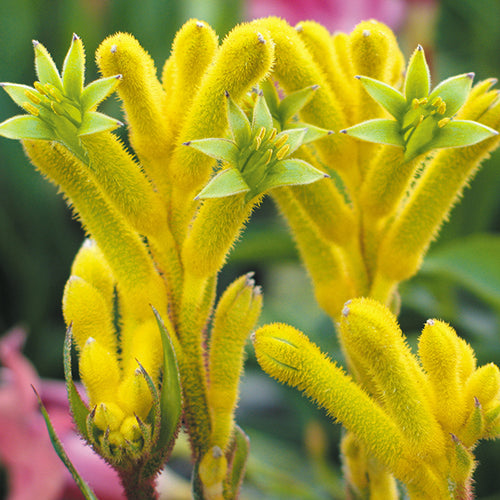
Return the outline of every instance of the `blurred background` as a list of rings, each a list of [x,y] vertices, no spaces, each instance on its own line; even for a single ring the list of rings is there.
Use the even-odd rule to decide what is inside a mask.
[[[60,67],[74,31],[84,40],[87,56],[87,82],[97,77],[93,56],[98,45],[108,35],[118,31],[132,32],[161,68],[169,53],[174,34],[184,21],[192,17],[208,21],[222,38],[238,21],[275,13],[295,24],[301,19],[315,19],[333,30],[350,31],[359,20],[374,17],[389,24],[397,33],[407,58],[418,43],[423,45],[431,62],[434,82],[459,73],[475,71],[477,80],[500,75],[500,2],[496,0],[431,1],[389,0],[314,1],[172,0],[0,0],[0,80],[31,84],[35,80],[31,39],[40,40],[49,50]],[[84,236],[57,190],[32,169],[18,142],[0,138],[0,333],[20,324],[30,333],[24,351],[43,378],[62,378],[62,347],[64,332],[60,303],[71,262]],[[420,275],[401,286],[402,300],[401,326],[413,343],[428,316],[448,320],[473,346],[481,364],[492,361],[500,365],[500,156],[497,152],[484,164],[429,253]],[[244,493],[246,498],[342,498],[338,453],[340,429],[297,392],[278,385],[259,370],[250,348],[237,421],[252,438],[252,453]],[[342,361],[332,324],[317,306],[307,277],[301,266],[286,227],[269,199],[254,215],[221,278],[221,288],[242,272],[255,271],[257,283],[263,287],[265,308],[260,322],[283,321],[302,329],[335,360]],[[477,498],[485,499],[500,498],[500,442],[487,442],[480,445],[477,454],[480,464],[475,475]],[[19,112],[6,94],[0,95],[0,122]],[[116,100],[110,99],[102,108],[104,112],[118,118],[121,112]],[[0,498],[5,496],[5,476],[0,485]]]

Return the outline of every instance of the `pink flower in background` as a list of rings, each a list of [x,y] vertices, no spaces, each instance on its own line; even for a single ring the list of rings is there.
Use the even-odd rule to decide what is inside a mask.
[[[320,23],[332,32],[337,31],[351,32],[355,25],[362,20],[374,18],[396,29],[402,21],[405,10],[405,0],[246,0],[246,18],[251,19],[273,15],[285,18],[292,26],[303,20],[312,20]]]
[[[0,360],[3,366],[0,377],[0,461],[8,472],[9,492],[8,500],[69,500],[82,498],[71,476],[53,449],[46,427],[33,391],[32,385],[37,389],[47,409],[55,429],[69,457],[80,474],[91,486],[100,500],[117,500],[123,498],[122,488],[115,472],[82,441],[75,431],[69,411],[64,382],[41,380],[32,365],[21,353],[26,334],[20,329],[14,329],[0,340]]]

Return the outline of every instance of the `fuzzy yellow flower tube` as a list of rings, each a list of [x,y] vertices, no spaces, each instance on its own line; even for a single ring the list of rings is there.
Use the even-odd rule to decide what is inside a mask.
[[[466,498],[471,489],[474,466],[473,450],[479,440],[490,436],[499,414],[486,408],[499,408],[498,368],[491,364],[475,368],[462,379],[458,375],[465,366],[470,367],[470,348],[458,348],[463,342],[451,327],[437,320],[428,320],[420,339],[419,349],[420,361],[407,347],[393,315],[386,307],[372,299],[355,299],[346,304],[340,326],[344,347],[362,367],[363,375],[360,385],[329,360],[305,335],[288,325],[274,324],[263,326],[254,333],[254,345],[258,361],[263,369],[273,377],[303,391],[319,405],[325,408],[329,415],[349,430],[342,447],[352,488],[359,492],[364,491],[377,498],[397,498],[397,493],[390,481],[382,480],[385,472],[391,472],[405,484],[412,499],[434,498],[439,499]],[[374,468],[367,456],[374,456],[382,466],[378,479]]]

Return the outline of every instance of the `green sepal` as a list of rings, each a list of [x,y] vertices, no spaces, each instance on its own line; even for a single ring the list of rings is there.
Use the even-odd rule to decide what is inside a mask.
[[[245,145],[249,143],[251,138],[251,125],[245,113],[232,99],[228,93],[226,93],[228,112],[228,120],[230,129],[235,143],[241,145]]]
[[[231,463],[229,482],[229,487],[232,494],[229,498],[238,498],[238,493],[244,478],[245,470],[250,448],[250,442],[248,437],[238,425],[235,425],[233,439],[230,450],[231,460],[228,461]]]
[[[366,76],[355,76],[359,79],[363,86],[370,96],[389,112],[393,116],[400,122],[403,118],[406,112],[407,104],[405,98],[400,92],[385,83]]]
[[[333,131],[332,131],[319,127],[309,124],[299,123],[300,126],[306,128],[306,132],[302,140],[302,145],[312,142],[327,136],[333,134]]]
[[[80,99],[81,106],[83,111],[91,110],[98,106],[98,104],[115,91],[122,78],[122,75],[117,75],[99,79],[92,82],[83,89]]]
[[[250,191],[250,188],[244,179],[240,171],[235,168],[230,168],[222,171],[215,175],[196,197],[196,199],[216,198],[234,195],[240,193]]]
[[[406,102],[410,106],[414,98],[419,99],[428,96],[430,89],[430,75],[429,68],[427,64],[423,48],[419,44],[411,57],[408,66],[404,86],[404,91]]]
[[[60,91],[63,92],[63,85],[57,68],[52,58],[46,48],[42,44],[37,41],[33,41],[33,43],[35,54],[35,66],[38,79],[43,86],[46,83],[50,83]]]
[[[448,78],[437,85],[430,94],[428,99],[431,104],[436,98],[440,97],[446,104],[446,112],[441,116],[448,117],[455,115],[465,102],[471,90],[474,74],[472,73],[468,73]]]
[[[95,111],[87,111],[83,116],[82,123],[78,129],[77,136],[82,136],[107,131],[113,130],[123,125],[123,123],[111,117]]]
[[[83,45],[81,39],[75,34],[73,34],[72,42],[65,58],[62,71],[62,81],[65,95],[71,99],[78,100],[82,92],[84,80],[85,64],[85,55]]]
[[[439,128],[433,139],[429,142],[426,149],[434,149],[450,147],[458,147],[469,146],[477,143],[494,136],[498,135],[498,131],[480,123],[467,120],[453,120],[441,128]]]
[[[317,85],[313,85],[292,93],[285,97],[279,104],[279,114],[282,125],[287,122],[301,110],[313,97],[316,91],[320,87]]]
[[[7,93],[15,103],[23,109],[26,110],[24,104],[29,103],[30,101],[26,94],[27,91],[31,92],[37,96],[42,97],[37,90],[29,86],[20,84],[8,83],[2,83],[0,85]]]
[[[264,179],[258,185],[256,190],[258,194],[263,193],[276,187],[302,185],[309,184],[329,176],[323,172],[317,169],[305,161],[298,159],[287,159],[276,162],[272,165],[268,171]]]
[[[239,153],[240,151],[237,145],[231,140],[222,138],[210,138],[206,139],[201,139],[189,141],[183,144],[191,147],[218,160],[222,160],[234,165],[238,164]]]
[[[37,117],[30,115],[17,115],[0,123],[0,136],[12,139],[20,140],[27,139],[50,140],[56,140],[57,138],[54,132],[50,127]]]
[[[259,130],[263,127],[267,130],[271,130],[273,126],[273,120],[265,99],[262,95],[258,95],[255,103],[253,116],[252,123],[252,134],[258,134]]]
[[[171,336],[158,312],[153,308],[154,313],[159,327],[162,340],[162,344],[164,360],[163,365],[163,379],[160,394],[160,403],[162,416],[159,439],[155,447],[158,451],[172,446],[172,441],[175,437],[180,425],[180,421],[182,412],[182,402],[180,376],[175,351],[171,340]]]
[[[406,144],[404,157],[407,162],[424,152],[434,148],[430,146],[430,143],[435,137],[439,128],[436,120],[431,116],[426,118],[412,131],[411,135],[407,141]]]
[[[395,120],[383,119],[374,119],[366,121],[343,130],[341,132],[353,137],[366,141],[382,144],[404,147],[404,142],[399,123]]]
[[[57,454],[68,470],[71,474],[75,482],[86,500],[98,500],[94,493],[87,483],[81,478],[65,451],[60,440],[59,439],[52,424],[47,411],[43,404],[39,395],[35,388],[32,386],[39,404],[40,410],[45,421],[52,445]]]
[[[272,116],[277,119],[279,118],[279,106],[280,102],[278,93],[274,84],[271,79],[266,79],[260,83],[260,87]]]
[[[63,353],[64,367],[64,372],[69,403],[74,422],[80,435],[87,441],[89,441],[89,436],[87,430],[87,418],[90,412],[87,406],[83,401],[75,386],[72,374],[71,354],[72,348],[72,328],[70,324],[66,331]]]
[[[149,414],[147,420],[152,422],[153,431],[150,437],[150,442],[144,445],[145,449],[150,450],[158,442],[162,420],[160,401],[160,395],[154,381],[140,362],[136,359],[138,365],[142,375],[147,383],[152,399],[152,406]]]

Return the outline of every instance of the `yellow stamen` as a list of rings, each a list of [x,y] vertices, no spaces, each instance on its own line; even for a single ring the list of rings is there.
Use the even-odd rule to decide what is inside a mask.
[[[277,151],[277,155],[278,160],[282,160],[288,153],[290,149],[290,145],[289,144],[285,144],[282,148]]]
[[[28,102],[24,102],[26,103],[23,103],[23,108],[32,115],[35,116],[39,116],[39,109],[37,108],[32,104]]]

